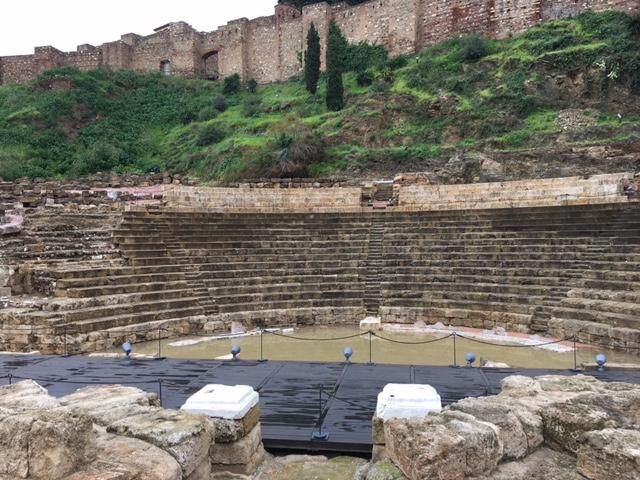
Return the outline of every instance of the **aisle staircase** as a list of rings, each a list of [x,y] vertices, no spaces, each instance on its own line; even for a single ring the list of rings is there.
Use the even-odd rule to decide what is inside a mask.
[[[377,316],[380,307],[382,266],[383,258],[382,258],[384,238],[384,224],[382,220],[374,220],[371,225],[369,238],[368,249],[366,264],[366,275],[364,299],[365,307],[368,315],[373,315]]]

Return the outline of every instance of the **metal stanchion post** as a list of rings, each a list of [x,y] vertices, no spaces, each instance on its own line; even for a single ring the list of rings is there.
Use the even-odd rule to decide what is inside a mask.
[[[159,392],[159,396],[160,406],[161,408],[163,406],[162,393],[162,379],[158,379]]]
[[[373,364],[372,359],[372,332],[370,329],[368,333],[369,335],[369,365],[371,365]]]
[[[263,350],[263,343],[264,329],[261,329],[260,334],[260,357],[259,362],[265,362]]]
[[[9,385],[12,385],[12,380],[13,376],[10,372],[8,376],[9,381]]]
[[[322,425],[323,421],[322,416],[323,407],[322,402],[323,389],[323,385],[320,385],[319,392],[319,401],[318,424],[318,430],[312,433],[312,440],[320,441],[324,441],[328,440],[329,436],[329,432],[322,432]]]
[[[574,368],[569,371],[575,372],[579,372],[582,370],[578,368],[577,363],[577,335],[574,335],[573,340],[573,348]]]
[[[156,355],[155,360],[162,360],[166,358],[162,356],[161,347],[161,328],[158,328],[158,333],[157,331],[158,337],[157,339],[158,343],[158,347],[157,345],[158,350],[157,357]]]
[[[457,363],[457,332],[453,332],[452,336],[453,338],[453,365],[450,366],[453,368],[457,368],[459,367]]]

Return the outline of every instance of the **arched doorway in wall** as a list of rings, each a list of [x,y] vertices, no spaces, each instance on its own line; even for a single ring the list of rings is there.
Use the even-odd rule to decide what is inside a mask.
[[[170,76],[172,73],[171,62],[168,60],[164,60],[160,62],[160,71],[162,75],[166,76]]]
[[[207,53],[202,56],[202,70],[204,78],[210,80],[219,80],[219,74],[218,51],[214,50]]]

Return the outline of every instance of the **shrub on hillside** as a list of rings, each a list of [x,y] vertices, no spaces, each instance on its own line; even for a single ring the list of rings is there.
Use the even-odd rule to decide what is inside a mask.
[[[247,88],[250,93],[255,93],[257,92],[258,84],[256,80],[252,78],[247,82]]]
[[[99,172],[108,172],[113,170],[117,167],[123,166],[129,163],[129,159],[123,150],[110,143],[104,142],[98,142],[85,147],[78,151],[72,164],[71,169],[72,174],[76,176],[82,176],[92,174]]]
[[[213,119],[218,115],[218,112],[214,107],[210,106],[206,107],[199,111],[197,118],[198,120],[202,122],[207,121]]]
[[[259,98],[254,96],[249,98],[245,100],[243,108],[243,112],[245,117],[254,117],[259,116],[262,112],[262,106],[261,102]]]
[[[213,99],[213,108],[217,111],[221,113],[227,110],[228,106],[227,101],[225,97],[221,95],[218,96]]]
[[[348,45],[345,56],[344,71],[362,72],[370,68],[380,68],[384,66],[388,59],[388,51],[381,45],[373,45],[365,41]]]
[[[214,125],[209,125],[204,128],[200,133],[196,141],[196,145],[203,147],[213,145],[218,143],[222,141],[225,137],[225,133],[221,129]]]
[[[266,174],[270,176],[279,177],[305,177],[309,175],[309,165],[322,161],[325,157],[325,151],[323,142],[319,137],[309,133],[305,133],[291,134],[287,132],[282,132],[275,137],[274,142],[275,151],[267,157],[266,161],[268,170]]]
[[[234,74],[225,78],[223,84],[223,93],[226,95],[231,95],[239,92],[241,88],[241,79],[238,74]]]
[[[356,81],[358,85],[362,87],[369,86],[373,83],[374,79],[374,75],[369,71],[362,71],[364,72],[359,72],[356,77]]]
[[[488,54],[488,47],[486,39],[478,35],[469,35],[471,36],[464,37],[460,39],[460,59],[466,63],[472,63],[476,62],[484,57]]]
[[[387,62],[387,67],[391,69],[396,70],[404,67],[408,65],[408,58],[405,56],[399,56],[391,59]]]

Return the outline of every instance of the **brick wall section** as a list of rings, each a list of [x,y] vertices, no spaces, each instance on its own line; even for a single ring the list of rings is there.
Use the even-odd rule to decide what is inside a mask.
[[[623,179],[633,177],[628,173],[591,176],[586,179],[582,177],[574,177],[508,182],[459,185],[414,185],[401,187],[399,197],[399,208],[409,210],[445,210],[501,208],[516,208],[540,206],[590,204],[627,202],[627,198],[621,194],[621,183]]]
[[[214,211],[274,212],[281,211],[314,211],[318,212],[360,208],[361,194],[361,189],[344,187],[328,188],[271,189],[223,188],[171,186],[165,188],[163,197],[169,207],[203,209]]]
[[[170,61],[172,74],[186,77],[205,76],[204,58],[213,52],[217,54],[218,72],[221,78],[237,73],[245,79],[253,78],[262,83],[285,80],[301,72],[301,60],[309,25],[314,22],[321,36],[323,67],[328,23],[334,19],[351,42],[367,41],[384,45],[393,56],[412,53],[430,44],[464,34],[475,33],[501,38],[523,31],[543,20],[569,16],[588,10],[617,10],[640,15],[640,0],[373,0],[358,5],[318,3],[304,7],[302,11],[290,6],[280,5],[275,7],[275,15],[249,20],[245,18],[232,21],[212,32],[198,32],[184,22],[176,22],[149,36],[123,35],[120,40],[95,47],[83,45],[75,52],[63,53],[52,47],[37,47],[33,55],[0,57],[0,83],[26,83],[48,68],[65,65],[87,70],[100,67],[129,69],[152,72],[160,70],[161,62]]]
[[[401,185],[399,189],[399,204],[394,211],[419,211],[530,207],[628,202],[627,198],[621,194],[622,179],[633,177],[631,173],[619,173],[593,176],[588,178],[572,177],[495,183],[454,185]],[[358,212],[371,209],[361,206],[363,187],[301,188],[225,188],[166,186],[162,196],[168,207],[186,211],[201,210],[232,212]]]

